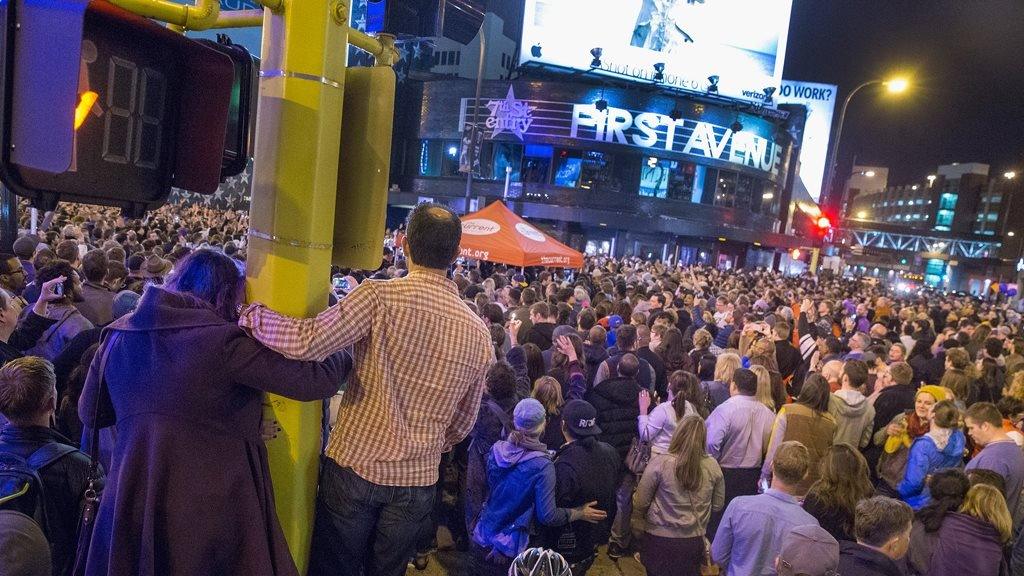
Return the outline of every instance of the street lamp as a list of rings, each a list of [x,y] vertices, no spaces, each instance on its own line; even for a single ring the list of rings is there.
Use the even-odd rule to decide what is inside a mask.
[[[1012,179],[1016,177],[1016,172],[1012,171],[1008,171],[1003,174],[1004,178],[1008,179]]]
[[[867,81],[854,88],[847,96],[841,108],[836,133],[829,156],[830,160],[828,175],[826,182],[830,196],[833,189],[835,175],[835,171],[837,166],[837,155],[846,113],[848,106],[854,95],[864,88],[874,85],[884,85],[890,93],[900,93],[906,91],[909,87],[909,82],[903,78],[894,78],[889,80],[876,79]],[[843,203],[845,203],[845,191],[844,196]]]

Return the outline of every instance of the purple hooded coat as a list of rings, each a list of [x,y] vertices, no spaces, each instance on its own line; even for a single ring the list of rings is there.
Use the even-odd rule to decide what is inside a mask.
[[[1003,548],[997,531],[994,526],[980,519],[961,513],[949,513],[943,520],[933,547],[933,551],[929,563],[928,576],[999,576],[1003,567]]]
[[[134,313],[113,323],[105,334],[104,345],[112,345],[106,370],[106,380],[114,415],[100,418],[100,426],[115,424],[117,440],[93,535],[87,569],[88,575],[297,575],[276,515],[266,450],[260,435],[263,391],[305,401],[322,399],[335,394],[352,361],[337,355],[323,363],[291,361],[257,343],[242,330],[191,298],[150,286]],[[93,425],[101,353],[96,354],[81,398],[79,413],[85,425]]]

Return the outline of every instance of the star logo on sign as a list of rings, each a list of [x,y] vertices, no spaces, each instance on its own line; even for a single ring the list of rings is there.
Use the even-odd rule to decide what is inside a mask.
[[[491,139],[504,132],[512,133],[521,140],[534,121],[532,114],[537,108],[529,105],[528,101],[516,100],[513,89],[510,84],[506,98],[502,100],[490,100],[487,105],[490,114],[485,123],[487,128],[491,129]]]

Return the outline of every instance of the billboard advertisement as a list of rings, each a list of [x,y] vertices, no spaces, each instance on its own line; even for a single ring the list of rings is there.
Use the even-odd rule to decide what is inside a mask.
[[[755,102],[765,101],[765,88],[778,90],[781,82],[792,4],[790,0],[526,0],[520,65],[545,65],[568,69],[588,71],[696,92],[713,92],[725,97]]]
[[[793,104],[805,106],[807,110],[807,117],[801,145],[800,162],[796,186],[802,185],[815,202],[819,202],[827,166],[833,116],[838,89],[835,85],[784,80],[774,99],[779,104]]]

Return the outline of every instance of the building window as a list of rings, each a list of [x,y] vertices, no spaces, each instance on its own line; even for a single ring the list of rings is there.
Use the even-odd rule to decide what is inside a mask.
[[[506,176],[506,167],[511,167],[510,181],[519,182],[521,177],[520,172],[523,153],[523,145],[504,142],[492,142],[493,149],[492,162],[493,167],[490,171],[490,179],[497,180],[503,180]],[[487,153],[483,157],[488,158]]]
[[[446,141],[441,141],[442,145],[442,149],[441,176],[448,177],[459,176],[460,142],[456,140]]]
[[[432,140],[421,140],[420,145],[418,164],[418,175],[423,176],[438,176],[440,173],[441,154],[440,141]]]
[[[580,188],[589,190],[596,187],[605,188],[609,188],[613,179],[613,156],[607,153],[594,151],[585,151],[582,155],[582,161],[580,177]]]
[[[958,198],[958,194],[948,193],[943,193],[940,198],[939,209],[951,211],[955,209],[957,202]]]
[[[986,216],[986,220],[990,222],[992,222],[996,221],[998,217],[998,213],[988,213]]]
[[[548,175],[550,170],[553,146],[535,145],[527,144],[525,148],[523,159],[522,180],[525,183],[547,183],[549,179]]]
[[[638,192],[640,196],[665,199],[668,195],[668,185],[670,174],[677,164],[675,161],[660,159],[653,157],[647,157],[641,167],[639,188]]]
[[[718,175],[717,184],[715,195],[715,205],[725,207],[734,207],[736,204],[737,180],[738,175],[734,172],[720,170]]]
[[[554,185],[562,187],[576,188],[580,182],[582,163],[581,153],[577,150],[559,149],[556,154],[556,165],[554,177]]]

